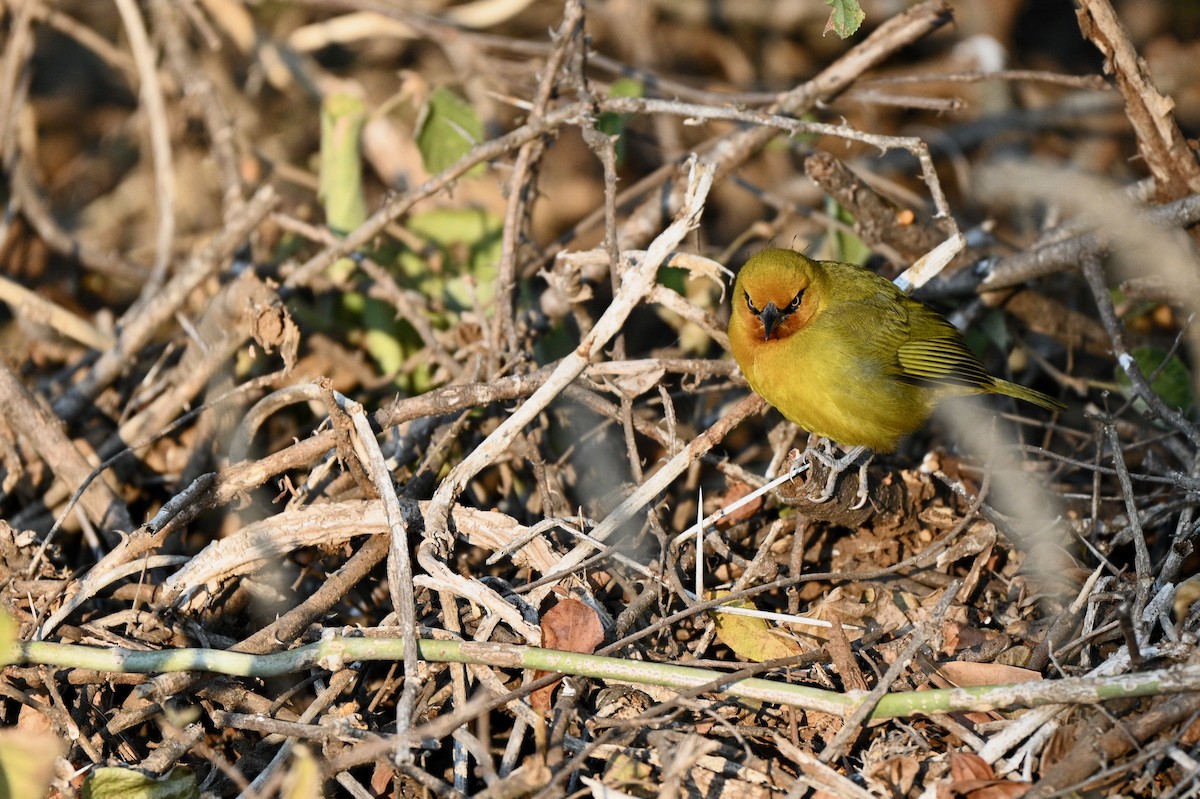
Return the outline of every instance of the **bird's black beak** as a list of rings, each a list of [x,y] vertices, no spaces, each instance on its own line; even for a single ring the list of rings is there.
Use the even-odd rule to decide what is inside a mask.
[[[768,303],[759,314],[764,330],[764,340],[770,340],[773,330],[785,316],[772,301]]]

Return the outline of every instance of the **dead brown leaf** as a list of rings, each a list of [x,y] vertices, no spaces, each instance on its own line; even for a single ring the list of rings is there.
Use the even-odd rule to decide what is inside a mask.
[[[1042,680],[1042,675],[1038,672],[1022,668],[994,663],[959,661],[949,661],[937,664],[939,671],[957,687],[971,687],[989,685],[999,685]]]
[[[949,796],[967,799],[1015,799],[1029,790],[1032,784],[997,779],[995,773],[989,764],[980,757],[972,753],[954,753],[950,755],[951,772]]]
[[[564,597],[543,614],[541,621],[542,643],[545,648],[588,654],[592,653],[604,638],[603,626],[596,611],[585,603],[572,597]],[[553,693],[557,686],[557,682],[531,693],[530,702],[535,709],[545,712],[549,710]],[[535,680],[549,672],[535,671]]]

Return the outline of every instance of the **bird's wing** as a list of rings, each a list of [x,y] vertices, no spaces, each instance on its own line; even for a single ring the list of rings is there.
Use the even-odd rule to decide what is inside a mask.
[[[938,385],[974,388],[986,388],[992,385],[993,379],[966,345],[960,333],[948,322],[920,303],[914,301],[906,304],[908,312],[908,339],[897,348],[897,355],[901,377],[916,382]]]
[[[976,358],[965,346],[959,338],[914,340],[902,346],[897,350],[902,376],[915,382],[986,389],[993,384],[993,380]]]
[[[855,313],[827,313],[825,323],[837,330],[837,337],[846,340],[869,339],[873,344],[867,349],[883,372],[903,381],[935,388],[985,389],[993,385],[993,379],[965,344],[959,331],[939,314],[882,279],[878,284],[842,283],[867,289],[862,295],[854,298]],[[852,352],[861,353],[864,349],[858,346]]]

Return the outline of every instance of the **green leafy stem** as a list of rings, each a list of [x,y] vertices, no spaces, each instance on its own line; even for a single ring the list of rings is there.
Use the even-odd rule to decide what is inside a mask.
[[[869,698],[864,690],[843,693],[759,678],[740,678],[709,669],[607,657],[516,645],[424,639],[418,641],[421,658],[431,662],[451,662],[507,668],[531,669],[637,684],[652,684],[679,690],[700,689],[749,700],[787,705],[848,717]],[[208,649],[146,651],[45,642],[13,642],[3,662],[24,665],[36,664],[125,673],[161,673],[177,671],[206,671],[238,676],[271,677],[317,667],[335,670],[352,661],[402,661],[402,639],[337,636],[281,653],[256,655]],[[1057,704],[1092,704],[1107,700],[1200,690],[1200,663],[1108,677],[1079,677],[1013,684],[889,693],[880,699],[869,718],[876,719]]]

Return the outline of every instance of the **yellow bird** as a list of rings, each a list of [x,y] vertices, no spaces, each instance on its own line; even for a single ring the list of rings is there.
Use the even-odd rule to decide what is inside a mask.
[[[1067,406],[1045,394],[990,375],[967,347],[960,332],[942,316],[876,273],[850,263],[815,261],[788,249],[768,249],[751,257],[737,275],[728,330],[732,352],[751,387],[792,422],[809,431],[853,449],[836,462],[817,456],[833,469],[822,500],[831,497],[838,474],[867,450],[892,452],[902,437],[922,427],[939,403],[947,397],[991,393],[1011,396],[1055,411]],[[865,474],[860,474],[860,504],[866,500]]]

